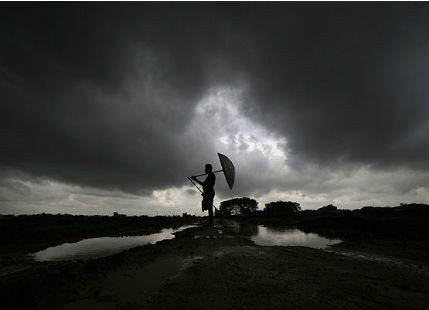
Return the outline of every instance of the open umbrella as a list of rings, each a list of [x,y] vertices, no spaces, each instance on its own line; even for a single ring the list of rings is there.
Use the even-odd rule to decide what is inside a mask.
[[[234,186],[235,176],[235,168],[231,160],[226,156],[222,154],[218,153],[220,163],[222,167],[222,169],[221,170],[213,171],[214,173],[223,172],[227,183],[230,189],[232,190],[233,184]],[[202,192],[200,188],[194,183],[190,177],[187,178],[197,187],[197,189],[201,192]],[[195,176],[197,177],[207,175],[207,173],[199,175]]]
[[[219,158],[221,166],[222,166],[222,170],[218,171],[215,172],[218,172],[223,171],[225,178],[230,189],[231,191],[234,184],[235,178],[235,168],[231,160],[226,156],[222,154],[218,153]]]

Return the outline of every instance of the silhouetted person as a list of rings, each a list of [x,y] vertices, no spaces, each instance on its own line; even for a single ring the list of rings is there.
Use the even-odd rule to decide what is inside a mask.
[[[203,195],[202,206],[202,210],[203,212],[207,210],[208,210],[209,216],[209,226],[213,226],[213,201],[215,194],[214,187],[216,180],[215,174],[212,171],[212,165],[210,164],[206,164],[205,167],[205,173],[207,173],[208,174],[204,182],[199,181],[195,176],[190,177],[204,187],[203,188],[203,190],[202,197]]]

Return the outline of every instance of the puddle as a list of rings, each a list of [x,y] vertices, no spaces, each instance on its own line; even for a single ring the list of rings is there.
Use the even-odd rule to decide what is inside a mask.
[[[311,248],[322,249],[326,248],[332,245],[340,243],[342,241],[339,239],[330,239],[319,235],[315,233],[308,233],[304,232],[297,228],[279,229],[271,229],[258,224],[258,231],[256,235],[251,236],[252,241],[259,245],[266,246],[303,246]]]
[[[337,239],[333,239],[327,238],[315,233],[307,233],[297,228],[272,228],[261,225],[251,224],[241,224],[237,222],[232,222],[225,226],[224,230],[242,234],[248,236],[255,244],[263,246],[301,246],[319,249],[324,249],[332,245],[340,243],[343,240]]]
[[[139,246],[147,244],[153,244],[159,241],[175,238],[174,232],[178,232],[191,227],[195,227],[195,225],[186,225],[176,229],[170,228],[163,229],[161,232],[147,235],[139,236],[109,237],[104,237],[85,239],[75,243],[67,243],[57,246],[48,248],[35,253],[29,254],[36,261],[53,261],[76,260],[82,260],[91,259],[108,256]]]

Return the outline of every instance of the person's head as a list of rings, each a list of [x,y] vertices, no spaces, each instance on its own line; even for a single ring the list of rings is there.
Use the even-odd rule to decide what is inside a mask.
[[[205,167],[205,173],[209,173],[212,172],[212,165],[210,164],[206,164]]]

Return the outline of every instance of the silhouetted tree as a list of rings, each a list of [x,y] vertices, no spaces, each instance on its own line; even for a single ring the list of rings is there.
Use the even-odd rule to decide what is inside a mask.
[[[278,201],[276,202],[272,202],[265,204],[264,212],[271,215],[286,216],[292,216],[301,211],[300,204],[296,202],[288,201]]]
[[[248,215],[253,212],[257,211],[258,202],[255,200],[247,197],[244,197],[240,198],[236,198],[228,200],[221,202],[219,209],[218,215],[224,216],[239,215]]]
[[[337,211],[337,207],[331,204],[328,205],[323,207],[322,207],[318,209],[317,208],[317,212],[322,213],[332,213]]]

